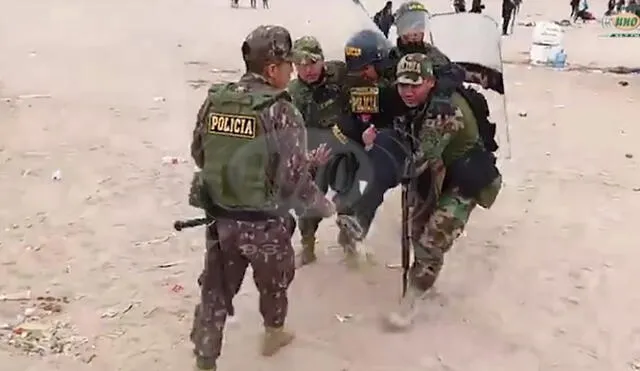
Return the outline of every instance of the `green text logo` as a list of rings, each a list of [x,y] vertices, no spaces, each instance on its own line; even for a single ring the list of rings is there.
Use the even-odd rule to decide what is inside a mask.
[[[614,16],[608,17],[604,17],[602,23],[603,27],[607,29],[614,29],[617,30],[607,36],[614,37],[640,37],[640,18],[638,15],[631,13],[621,13]]]

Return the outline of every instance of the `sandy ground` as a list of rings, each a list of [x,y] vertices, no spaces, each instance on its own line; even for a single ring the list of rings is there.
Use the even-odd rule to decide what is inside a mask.
[[[0,301],[0,323],[10,323],[26,310],[32,317],[31,334],[46,334],[55,323],[71,355],[27,356],[4,340],[0,341],[0,368],[4,371],[47,370],[180,370],[192,367],[188,335],[193,307],[198,296],[195,280],[202,266],[202,230],[172,234],[172,220],[198,215],[185,201],[193,164],[188,159],[188,144],[195,114],[206,90],[199,85],[237,77],[239,42],[255,24],[278,22],[302,33],[310,17],[326,17],[322,39],[339,50],[343,42],[340,14],[318,15],[339,1],[272,0],[271,11],[229,10],[225,0],[87,2],[78,0],[17,2],[0,0],[0,175],[0,295],[32,290],[31,301]],[[335,227],[326,221],[319,236],[326,250],[317,265],[300,270],[291,291],[290,324],[300,335],[294,345],[273,359],[260,359],[256,350],[260,325],[256,293],[249,279],[236,300],[238,315],[229,325],[220,370],[297,370],[320,371],[507,370],[618,371],[640,369],[640,301],[636,220],[640,220],[640,177],[637,148],[640,77],[557,71],[510,64],[506,69],[513,158],[502,162],[506,186],[494,209],[475,212],[467,232],[448,257],[446,269],[414,329],[406,334],[385,334],[379,327],[379,317],[398,300],[401,274],[383,264],[399,262],[399,199],[397,193],[389,195],[367,243],[382,264],[365,273],[348,272],[334,248]],[[640,63],[639,40],[601,39],[599,23],[567,29],[568,62],[604,66]],[[565,19],[569,4],[546,0],[523,4],[521,19]],[[531,28],[519,27],[504,43],[505,60],[525,60]],[[499,1],[487,1],[488,14],[499,14]],[[185,160],[173,165],[162,163],[166,155]],[[448,10],[448,2],[438,1],[433,10]],[[383,2],[368,1],[367,6],[377,9]],[[592,5],[600,15],[606,3]],[[342,323],[336,316],[353,316]]]

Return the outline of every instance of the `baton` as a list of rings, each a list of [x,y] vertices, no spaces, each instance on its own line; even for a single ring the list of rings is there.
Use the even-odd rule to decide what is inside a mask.
[[[202,218],[197,218],[186,220],[178,220],[174,222],[173,226],[176,231],[181,231],[186,228],[192,228],[211,223],[214,220],[209,218],[204,217]]]

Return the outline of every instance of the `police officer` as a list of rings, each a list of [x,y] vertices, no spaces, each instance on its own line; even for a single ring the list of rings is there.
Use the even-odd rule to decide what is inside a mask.
[[[369,30],[363,30],[352,36],[348,41],[345,48],[345,58],[349,78],[348,91],[350,104],[349,109],[354,119],[354,126],[350,137],[359,140],[367,150],[367,159],[373,165],[367,186],[362,194],[351,202],[350,207],[346,212],[339,212],[338,223],[340,227],[339,242],[344,247],[354,251],[356,243],[365,237],[384,194],[387,189],[397,185],[407,151],[406,146],[392,126],[394,117],[401,112],[397,108],[404,105],[390,81],[382,76],[388,69],[388,54],[390,47],[388,42],[380,33]]]
[[[310,169],[322,156],[310,160],[306,151],[306,136],[302,116],[291,103],[289,94],[283,90],[288,84],[292,70],[292,45],[289,31],[279,26],[260,26],[250,33],[242,44],[242,52],[246,70],[239,82],[213,85],[198,114],[191,147],[192,156],[202,171],[202,206],[214,223],[207,228],[206,238],[207,246],[203,272],[199,280],[201,287],[201,303],[197,306],[191,337],[194,343],[198,369],[214,370],[221,351],[223,331],[227,315],[233,315],[232,299],[240,288],[248,265],[252,265],[254,281],[259,291],[259,305],[265,328],[261,349],[262,355],[271,356],[294,339],[294,334],[283,329],[288,307],[287,290],[294,277],[295,267],[291,236],[295,227],[288,211],[293,206],[316,209],[321,216],[330,216],[335,208],[318,189],[311,176]]]
[[[395,47],[389,53],[389,60],[386,76],[391,80],[395,80],[395,68],[402,57],[410,53],[422,53],[428,56],[434,66],[434,72],[437,79],[437,83],[431,103],[431,109],[441,115],[453,115],[453,109],[451,103],[451,96],[455,89],[461,87],[465,77],[465,71],[454,63],[436,47],[425,40],[429,14],[423,4],[417,1],[410,1],[401,5],[396,14],[396,25],[398,36]]]
[[[288,90],[292,97],[294,104],[302,114],[308,131],[308,143],[311,148],[328,142],[330,148],[334,149],[334,154],[341,152],[338,144],[333,136],[334,127],[342,119],[345,105],[343,97],[343,84],[346,71],[345,63],[341,61],[325,61],[322,48],[318,40],[312,36],[303,36],[295,41],[293,45],[293,54],[297,77],[289,83]],[[300,264],[305,265],[316,261],[315,247],[316,243],[316,233],[322,217],[314,215],[301,215],[299,222],[299,227],[301,235],[302,251],[300,258]],[[330,184],[331,180],[326,167],[322,167],[316,171],[316,183],[321,190],[326,193]]]
[[[411,323],[415,314],[416,304],[434,284],[443,266],[445,254],[461,234],[476,204],[488,209],[494,203],[501,186],[501,176],[495,165],[496,159],[492,152],[485,147],[488,138],[482,136],[473,110],[465,98],[456,91],[451,97],[455,115],[443,117],[429,113],[429,96],[437,84],[433,64],[427,55],[416,53],[404,55],[397,67],[397,89],[405,104],[420,113],[409,118],[407,125],[410,135],[416,172],[412,176],[411,195],[410,234],[414,250],[415,259],[410,271],[409,287],[397,310],[389,315],[389,324],[398,328],[405,328]]]
[[[362,40],[370,42],[363,47],[374,45],[375,54],[380,46],[382,51],[378,59],[370,59],[371,64],[383,60],[384,44],[377,33],[364,32],[355,36],[348,42],[347,53],[351,55],[346,59],[352,69],[350,77],[345,77],[347,70],[344,62],[336,61],[325,61],[320,44],[314,37],[305,36],[295,41],[293,49],[298,78],[289,84],[289,90],[298,109],[302,112],[309,130],[309,142],[326,144],[333,152],[328,164],[316,172],[316,181],[321,190],[326,192],[330,186],[336,193],[335,197],[340,215],[349,215],[352,206],[362,195],[359,189],[360,180],[371,183],[372,162],[363,148],[363,132],[380,113],[377,107],[379,97],[376,89],[371,88],[379,77],[365,67],[353,62],[353,48],[360,48]],[[300,229],[303,247],[300,262],[301,266],[316,261],[315,248],[315,235],[321,218],[310,215],[303,215],[300,219]],[[344,248],[347,264],[353,267],[357,262],[358,258],[351,240],[343,232],[339,236],[339,242]]]
[[[393,112],[394,102],[398,102],[391,85],[383,76],[390,46],[388,41],[380,31],[365,29],[354,34],[347,40],[344,53],[347,70],[347,76],[345,84],[345,92],[348,102],[347,110],[350,116],[350,125],[343,125],[342,130],[345,135],[364,148],[371,150],[371,144],[368,139],[377,131],[390,126]],[[350,262],[355,263],[359,258],[356,254],[356,243],[363,233],[362,227],[354,218],[356,205],[360,204],[360,199],[363,195],[359,191],[351,193],[353,197],[339,204],[338,223],[340,230],[338,237],[338,242],[344,249]],[[371,160],[372,153],[368,152],[367,157],[355,166],[360,166],[365,161],[372,165],[372,173],[377,172],[378,164]],[[370,184],[374,175],[370,172],[365,181]],[[358,188],[357,181],[352,188]]]

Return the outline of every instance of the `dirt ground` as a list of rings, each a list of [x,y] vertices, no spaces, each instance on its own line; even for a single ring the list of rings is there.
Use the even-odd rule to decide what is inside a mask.
[[[257,24],[278,22],[295,29],[340,1],[311,2],[272,0],[271,11],[230,10],[225,0],[87,2],[78,0],[35,0],[28,2],[0,1],[0,266],[0,362],[3,371],[162,370],[190,369],[192,361],[188,339],[192,309],[199,295],[195,281],[202,265],[203,231],[195,230],[174,234],[171,221],[198,215],[185,201],[193,165],[187,153],[194,116],[211,81],[237,78],[240,65],[239,42]],[[249,279],[236,299],[237,317],[228,325],[220,370],[304,370],[313,371],[516,370],[609,371],[640,370],[640,301],[636,220],[640,220],[640,174],[638,163],[640,76],[550,70],[511,64],[505,67],[513,158],[501,160],[506,185],[494,209],[475,213],[466,234],[448,256],[445,271],[412,332],[391,335],[380,330],[379,319],[400,297],[400,271],[385,267],[399,261],[399,198],[397,192],[388,196],[366,244],[376,252],[380,264],[366,272],[350,272],[340,262],[340,252],[334,249],[336,231],[332,221],[325,222],[319,237],[325,249],[317,265],[300,270],[291,290],[290,326],[298,332],[296,343],[271,360],[256,355],[260,323],[256,292]],[[640,62],[639,40],[602,39],[600,23],[567,28],[569,63],[606,66]],[[546,0],[524,4],[520,18],[565,19],[569,4]],[[504,58],[515,62],[525,59],[531,28],[517,27],[514,35],[504,39]],[[63,354],[28,355],[15,347],[34,336],[60,344]],[[328,16],[323,41],[341,45],[338,13]],[[27,316],[24,335],[9,340],[10,326]],[[19,300],[1,296],[31,290],[31,299]],[[499,14],[499,1],[486,1],[488,14]],[[434,10],[447,10],[449,1],[436,1]],[[369,1],[366,6],[376,10],[384,1]],[[593,4],[600,15],[606,3]],[[50,334],[57,327],[58,340]]]

